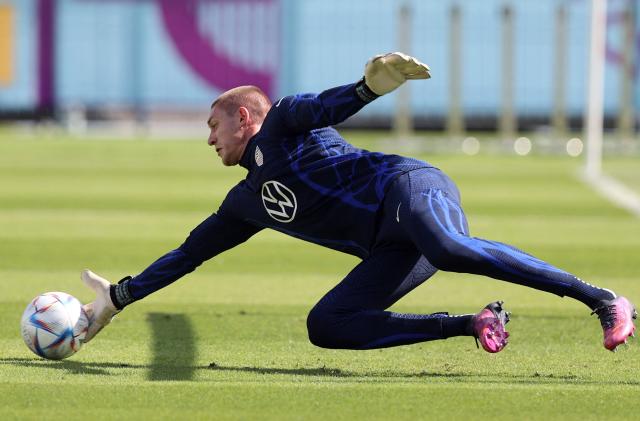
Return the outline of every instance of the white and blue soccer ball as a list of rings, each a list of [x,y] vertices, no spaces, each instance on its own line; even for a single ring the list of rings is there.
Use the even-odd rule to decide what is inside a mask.
[[[47,292],[36,297],[28,304],[23,314],[21,322],[21,329],[23,340],[30,350],[39,356],[47,359],[60,360],[75,354],[81,347],[88,328],[88,318],[79,300],[69,294],[61,292]]]

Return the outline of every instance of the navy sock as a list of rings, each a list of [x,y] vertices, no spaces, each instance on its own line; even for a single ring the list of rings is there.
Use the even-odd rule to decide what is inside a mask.
[[[469,314],[470,315],[456,315],[444,317],[441,319],[442,327],[442,333],[444,338],[459,336],[474,336],[471,327],[471,322],[473,315]]]
[[[583,281],[576,277],[574,282],[567,289],[565,295],[580,301],[587,305],[587,306],[593,310],[597,307],[600,301],[605,300],[612,300],[616,295],[609,290],[594,286]]]

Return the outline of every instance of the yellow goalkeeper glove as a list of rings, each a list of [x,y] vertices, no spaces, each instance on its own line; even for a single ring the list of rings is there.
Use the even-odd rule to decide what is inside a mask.
[[[371,58],[367,63],[365,67],[364,81],[368,88],[374,93],[379,96],[384,95],[396,89],[407,80],[412,79],[427,79],[431,77],[429,66],[412,57],[400,52],[395,52],[382,55],[377,55]]]

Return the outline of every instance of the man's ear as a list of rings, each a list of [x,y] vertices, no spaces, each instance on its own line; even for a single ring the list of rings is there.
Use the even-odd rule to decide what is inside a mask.
[[[239,112],[241,125],[248,125],[251,121],[251,117],[249,111],[246,107],[239,107],[238,112]]]

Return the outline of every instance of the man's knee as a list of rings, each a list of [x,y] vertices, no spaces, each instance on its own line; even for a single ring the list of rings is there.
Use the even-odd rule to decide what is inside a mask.
[[[353,345],[345,328],[345,316],[341,316],[331,309],[322,305],[316,305],[309,313],[307,319],[307,327],[309,340],[313,345],[324,348],[335,349],[351,349]]]
[[[319,347],[328,348],[333,348],[330,346],[330,331],[329,322],[331,318],[330,313],[321,306],[317,305],[309,312],[307,319],[307,324],[308,336],[311,343]]]
[[[459,272],[464,264],[465,258],[465,251],[459,244],[448,241],[446,242],[441,242],[429,248],[429,253],[425,256],[430,263],[436,268],[440,270],[452,272]]]

